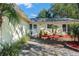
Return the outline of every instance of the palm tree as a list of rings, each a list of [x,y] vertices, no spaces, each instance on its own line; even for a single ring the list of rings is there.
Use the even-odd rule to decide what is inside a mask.
[[[3,21],[2,17],[5,16],[9,18],[9,20],[13,25],[19,22],[19,20],[16,12],[14,8],[15,7],[14,4],[12,4],[0,3],[0,22],[1,20],[0,26],[2,23],[2,19]]]
[[[1,3],[0,4],[0,27],[1,33],[2,31],[1,26],[2,28],[3,18],[4,16],[8,17],[10,23],[14,25],[14,26],[19,23],[19,19],[17,14],[15,8],[14,4]],[[2,34],[1,35],[2,37]]]

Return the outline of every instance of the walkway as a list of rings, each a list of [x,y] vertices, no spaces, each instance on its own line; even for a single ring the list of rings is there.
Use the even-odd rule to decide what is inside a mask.
[[[59,44],[55,44],[49,45],[51,44],[46,44],[36,41],[38,40],[32,39],[31,38],[31,42],[30,40],[28,46],[25,45],[25,47],[24,45],[20,54],[22,56],[79,56],[79,52],[74,51],[70,49],[64,47],[63,45]]]

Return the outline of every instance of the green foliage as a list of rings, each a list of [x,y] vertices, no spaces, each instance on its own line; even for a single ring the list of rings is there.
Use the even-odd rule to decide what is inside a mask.
[[[71,35],[78,36],[79,34],[79,23],[72,23],[74,24],[70,24],[70,31]]]
[[[27,43],[28,40],[30,40],[30,37],[27,35],[26,35],[21,38],[20,43],[24,44]]]
[[[46,30],[40,30],[39,35],[39,36],[44,35],[46,35],[48,33],[44,31]]]
[[[44,31],[42,30],[40,30],[39,35],[39,36],[43,35]]]
[[[50,16],[49,12],[45,9],[41,10],[37,17],[38,18],[49,18]]]
[[[58,3],[60,4],[56,4],[52,5],[50,9],[48,9],[52,12],[50,13],[54,15],[51,17],[58,17],[56,16],[62,17],[73,18],[77,19],[75,18],[79,18],[79,11],[77,10],[79,10],[78,6],[79,8],[78,4],[68,3]]]
[[[16,11],[14,8],[15,8],[14,4],[1,3],[0,4],[0,21],[2,22],[3,21],[2,16],[4,16],[8,17],[9,21],[10,22],[14,25],[18,24],[19,23],[19,19]],[[0,23],[0,25],[1,25],[1,24]]]
[[[56,3],[58,4],[51,4],[51,8],[48,10],[44,10],[46,9],[41,10],[38,16],[38,18],[54,18],[52,17],[56,18],[54,17],[66,18],[70,18],[79,19],[79,4],[78,3],[72,4],[74,3],[58,3],[60,4]]]
[[[27,36],[23,36],[19,41],[12,43],[10,43],[0,44],[2,46],[2,50],[0,52],[0,56],[18,56],[21,50],[21,46],[25,44],[26,42],[27,44],[27,42],[30,38]]]
[[[57,25],[53,25],[52,28],[53,29],[57,29],[59,27]]]
[[[70,24],[70,29],[69,34],[74,36],[74,41],[75,39],[76,38],[77,38],[79,42],[79,23],[72,23],[74,24]]]
[[[22,45],[18,42],[14,42],[16,43],[12,43],[8,44],[10,43],[1,44],[1,45],[3,48],[0,52],[0,56],[15,56],[19,55],[19,53],[21,50],[20,46]]]
[[[56,25],[53,25],[52,28],[52,33],[55,29],[55,33],[53,34],[56,34],[57,28],[60,28]]]

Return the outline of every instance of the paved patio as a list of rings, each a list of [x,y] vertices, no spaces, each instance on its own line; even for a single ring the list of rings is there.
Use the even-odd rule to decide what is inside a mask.
[[[24,45],[26,46],[23,46],[22,50],[20,54],[20,55],[25,56],[79,56],[79,52],[77,52],[73,50],[69,49],[65,47],[63,46],[65,45],[59,44],[46,44],[41,42],[41,41],[33,39],[31,39],[31,42],[30,40],[28,46]],[[38,43],[38,41],[39,41],[39,42]]]

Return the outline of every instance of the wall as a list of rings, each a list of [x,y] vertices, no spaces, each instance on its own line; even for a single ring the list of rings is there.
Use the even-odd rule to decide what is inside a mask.
[[[2,34],[1,36],[2,38],[0,39],[0,43],[10,42],[12,39],[12,33],[10,32],[12,32],[10,27],[8,18],[7,17],[3,17],[2,29],[1,27],[2,31],[1,30]]]
[[[0,29],[1,32],[0,35],[1,38],[0,38],[0,43],[3,43],[4,44],[4,43],[10,43],[10,42],[14,42],[16,41],[19,40],[19,36],[21,39],[22,35],[25,35],[27,31],[28,32],[29,31],[29,28],[28,27],[29,27],[28,23],[25,23],[24,21],[20,21],[20,24],[18,26],[16,26],[16,28],[14,29],[13,25],[11,23],[9,23],[9,21],[7,17],[3,17],[3,23],[2,23],[2,28]],[[19,29],[22,28],[22,30]],[[1,29],[3,29],[1,30]],[[20,18],[21,19],[21,18]],[[2,34],[1,33],[2,33]]]
[[[45,22],[40,22],[38,23],[32,23],[32,32],[33,36],[35,33],[39,34],[40,30],[44,30],[48,32],[48,33],[52,35],[53,33],[52,34],[52,29],[47,28],[47,24],[50,24]],[[60,24],[61,25],[56,24],[54,24],[58,26],[58,29],[57,30],[59,35],[61,33],[62,35],[61,31],[62,33],[62,25]],[[34,29],[33,26],[35,24],[37,24],[37,29]]]
[[[62,24],[63,26],[63,23],[64,25],[65,23],[67,27],[67,23],[68,24],[76,22],[77,23],[79,23],[79,22],[73,21],[56,21],[52,22],[33,22],[32,25],[32,32],[33,34],[37,33],[38,34],[41,29],[48,30],[46,31],[51,32],[48,34],[52,34],[52,29],[47,28],[47,24],[51,24],[56,25],[58,26],[57,30],[57,34],[64,35],[62,34],[67,34],[67,29],[69,28],[66,27],[66,32],[63,32]],[[37,24],[37,29],[34,29],[33,26],[35,24]]]
[[[31,29],[32,33],[32,36],[37,35],[39,34],[40,30],[48,28],[47,27],[45,23],[37,23],[39,24],[35,23],[32,23],[32,31]],[[34,29],[34,24],[38,25],[37,26],[37,29]]]

